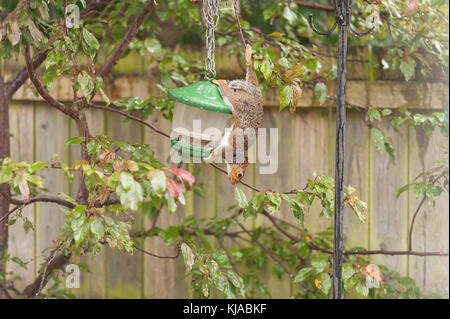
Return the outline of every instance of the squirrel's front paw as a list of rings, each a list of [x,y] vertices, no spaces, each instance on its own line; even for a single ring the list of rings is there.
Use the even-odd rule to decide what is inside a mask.
[[[203,157],[203,161],[209,164],[213,162],[214,156],[214,155],[212,152],[208,157],[204,158]]]

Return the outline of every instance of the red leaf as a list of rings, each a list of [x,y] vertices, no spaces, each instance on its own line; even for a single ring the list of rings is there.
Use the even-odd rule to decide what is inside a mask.
[[[20,174],[18,175],[19,179],[19,189],[22,195],[28,200],[30,199],[29,194],[30,196],[30,192],[29,189],[28,184],[24,176]]]
[[[175,198],[178,198],[179,194],[185,192],[186,190],[183,183],[179,181],[173,179],[167,176],[166,177],[166,182],[167,188],[172,196]]]
[[[188,183],[191,190],[192,190],[192,187],[195,181],[195,178],[190,172],[183,169],[177,168],[170,168],[172,171],[176,176],[181,178]]]
[[[379,281],[381,284],[382,280],[381,276],[376,268],[369,265],[367,266],[364,267],[364,268],[367,273],[368,274]]]

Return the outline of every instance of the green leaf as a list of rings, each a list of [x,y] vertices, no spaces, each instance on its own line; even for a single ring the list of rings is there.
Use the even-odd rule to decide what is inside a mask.
[[[387,116],[391,114],[392,112],[392,110],[388,109],[384,109],[381,111],[381,115],[383,116]]]
[[[90,228],[91,232],[95,235],[97,240],[102,240],[105,234],[104,224],[103,223],[99,218],[95,218],[91,224],[90,223]]]
[[[187,273],[191,271],[194,264],[195,258],[195,257],[192,250],[187,244],[183,243],[181,245],[181,249],[185,264],[187,269],[186,273]]]
[[[291,199],[287,202],[290,206],[294,215],[303,227],[304,223],[304,209],[303,205],[297,202],[296,200]]]
[[[205,275],[202,279],[202,292],[205,298],[209,297],[209,286],[208,279]]]
[[[371,131],[371,136],[374,143],[376,147],[379,152],[383,152],[385,149],[385,138],[383,132],[376,128],[372,128]]]
[[[364,296],[368,296],[369,292],[369,289],[365,283],[365,282],[360,281],[357,285],[356,287],[356,291],[360,294]]]
[[[366,119],[372,122],[375,120],[381,121],[381,115],[379,111],[375,108],[371,108],[373,107],[369,108],[366,115]]]
[[[65,142],[64,147],[66,148],[70,145],[79,144],[85,141],[85,137],[81,137],[81,136],[79,137],[74,137],[69,139]]]
[[[332,281],[331,278],[328,273],[324,272],[323,272],[319,274],[318,279],[320,283],[320,290],[326,295],[327,295],[332,285]]]
[[[406,60],[402,60],[400,63],[400,69],[404,76],[406,81],[408,81],[414,76],[415,72],[415,64],[413,63],[407,62]]]
[[[264,20],[268,20],[272,18],[276,13],[277,12],[279,7],[277,2],[273,2],[270,6],[265,9],[264,8],[263,14]]]
[[[321,69],[321,65],[320,61],[316,58],[310,58],[306,63],[306,67],[318,73]]]
[[[328,94],[327,87],[324,83],[320,82],[316,84],[314,88],[314,97],[318,100],[321,105],[326,101]]]
[[[13,172],[11,168],[9,167],[1,167],[0,170],[0,183],[7,183],[11,180],[13,176]]]
[[[62,199],[71,203],[75,205],[78,205],[76,201],[70,196],[62,192],[59,192],[58,195],[58,197],[62,198]]]
[[[344,281],[347,280],[352,277],[355,272],[355,271],[352,265],[347,263],[348,264],[343,264],[342,273],[342,277]]]
[[[47,86],[51,86],[51,85],[54,80],[59,74],[58,70],[56,65],[52,65],[45,70],[43,77],[43,81]]]
[[[310,267],[306,267],[302,269],[297,273],[297,274],[294,280],[294,282],[300,282],[304,280],[309,277],[312,273],[313,269]]]
[[[396,198],[397,198],[404,192],[408,190],[411,185],[412,184],[407,184],[403,186],[397,190],[396,194]]]
[[[159,170],[154,170],[150,172],[148,176],[151,180],[151,184],[157,194],[161,194],[165,191],[167,186],[166,183],[166,176],[163,171]]]
[[[33,171],[37,171],[45,167],[46,163],[47,162],[39,161],[34,163],[30,166],[31,171],[32,170]]]
[[[239,289],[241,295],[244,296],[245,296],[245,287],[243,279],[233,271],[230,270],[226,273],[228,278],[235,287]]]
[[[135,181],[133,175],[127,172],[121,172],[120,177],[120,185],[115,189],[120,198],[120,202],[127,208],[131,209],[132,211],[136,211],[143,200],[143,191],[142,187],[139,183]]]
[[[89,101],[90,95],[91,93],[94,89],[94,85],[92,79],[89,74],[88,74],[85,72],[78,74],[77,81],[80,86],[80,88],[81,92],[84,97],[88,98],[88,103]]]
[[[269,57],[267,55],[261,65],[261,71],[263,74],[266,81],[268,81],[270,78],[272,74],[272,63]]]
[[[323,272],[327,266],[327,264],[328,260],[326,256],[322,255],[316,255],[312,258],[311,263],[311,264],[315,270],[319,273]]]
[[[395,149],[394,149],[390,140],[390,139],[385,138],[385,147],[386,151],[391,158],[395,160],[396,156],[396,154]]]
[[[292,86],[288,85],[279,91],[280,101],[280,110],[282,110],[290,104],[292,100],[293,94]]]
[[[243,208],[244,209],[248,207],[248,202],[245,193],[238,187],[235,188],[234,196],[236,200],[238,203],[239,207]]]
[[[292,11],[292,10],[289,6],[285,6],[283,12],[283,16],[287,21],[288,19],[289,24],[292,24],[295,19],[296,19],[296,15],[294,11]]]
[[[84,27],[82,34],[83,34],[83,38],[87,45],[91,48],[95,50],[98,50],[100,46],[95,36],[86,29]]]
[[[101,87],[100,86],[99,90],[103,98],[106,103],[107,106],[109,106],[111,102],[109,98]]]
[[[19,257],[15,256],[11,258],[11,261],[17,264],[22,267],[22,268],[27,269],[27,267],[25,263],[25,262],[22,261]]]

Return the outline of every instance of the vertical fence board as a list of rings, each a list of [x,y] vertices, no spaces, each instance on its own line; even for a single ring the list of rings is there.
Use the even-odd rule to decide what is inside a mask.
[[[10,124],[10,131],[12,135],[11,141],[11,157],[14,162],[26,161],[32,163],[34,159],[34,134],[33,130],[34,124],[34,110],[32,102],[25,102],[21,103],[11,103],[9,112]],[[17,264],[12,262],[7,265],[7,272],[13,272],[15,276],[20,276],[21,280],[15,282],[15,286],[22,291],[26,284],[30,283],[34,277],[34,259],[35,255],[34,246],[34,229],[24,230],[24,222],[19,218],[15,224],[9,227],[9,244],[8,251],[12,257],[17,256],[28,265],[26,270]],[[34,220],[34,204],[23,208],[21,213],[22,217],[27,219],[35,225]]]
[[[262,165],[267,166],[268,164],[257,163],[255,180],[258,187],[262,190],[271,190],[279,192],[286,192],[294,185],[289,185],[292,180],[291,175],[290,166],[287,162],[291,150],[294,148],[292,136],[292,124],[293,126],[292,115],[287,110],[280,112],[274,108],[269,108],[265,110],[264,122],[266,130],[266,155],[270,154],[270,128],[278,128],[278,140],[275,141],[278,145],[278,168],[274,174],[260,174],[259,171]],[[281,267],[267,255],[268,262],[261,277],[261,281],[274,292],[278,292],[271,297],[286,298],[291,297],[291,289],[287,274],[284,274],[281,280],[274,274],[274,267]],[[278,213],[276,213],[276,217],[292,221],[291,212],[288,205],[283,203]],[[255,227],[260,226],[272,226],[272,224],[265,216],[260,216],[255,222]],[[280,240],[287,240],[287,238],[280,234]],[[266,245],[271,245],[268,241]]]
[[[434,207],[425,201],[418,213],[414,223],[412,238],[412,249],[418,251],[448,251],[449,247],[448,230],[449,230],[448,203],[448,194],[444,193],[437,199]],[[436,167],[434,161],[445,158],[443,146],[445,145],[448,149],[448,140],[437,130],[430,135],[426,134],[423,129],[419,128],[416,130],[411,129],[410,146],[410,181],[414,180],[416,176],[425,171]],[[410,256],[410,276],[415,279],[417,284],[422,288],[422,292],[429,293],[435,292],[443,294],[449,283],[448,275],[449,257],[430,257]],[[408,227],[409,232],[412,219],[421,199],[415,197],[413,190],[409,190],[410,206],[410,219]]]
[[[117,250],[106,249],[107,259],[107,266],[108,270],[107,281],[107,296],[110,298],[137,298],[141,297],[141,273],[140,252],[134,251],[133,255]],[[108,135],[113,139],[119,141],[132,143],[141,141],[140,132],[141,126],[132,121],[124,122],[124,117],[114,113],[110,113],[108,119]],[[135,221],[134,230],[138,230],[140,226],[140,213],[129,211],[123,214],[129,214]]]
[[[344,185],[350,185],[356,189],[355,195],[359,196],[361,200],[367,203],[369,199],[368,176],[368,147],[367,143],[368,129],[361,119],[361,114],[350,111],[347,114],[346,140],[345,151],[345,168]],[[362,223],[351,209],[345,205],[344,214],[344,246],[348,249],[355,247],[363,247],[368,248],[368,222]]]
[[[49,162],[51,157],[55,154],[59,155],[56,161],[68,162],[68,150],[63,146],[68,137],[68,129],[69,121],[66,115],[59,111],[43,103],[36,104],[36,129],[35,133],[36,145],[36,159]],[[64,214],[57,205],[50,203],[38,203],[36,208],[37,256],[38,267],[50,253],[54,246],[55,241],[59,235],[59,228],[64,222]],[[56,195],[60,192],[69,193],[69,186],[67,180],[64,176],[62,170],[52,169],[45,173],[44,183],[50,194]],[[43,249],[48,249],[43,254]]]
[[[372,192],[371,200],[370,227],[370,249],[397,250],[407,250],[406,232],[408,220],[407,217],[407,201],[405,197],[397,199],[396,196],[397,189],[401,187],[407,183],[407,154],[408,150],[406,141],[407,133],[405,125],[398,128],[399,133],[395,132],[387,123],[383,123],[379,126],[384,132],[390,135],[392,139],[392,143],[397,155],[395,161],[385,152],[379,153],[374,146],[371,156],[371,160],[373,169],[372,174],[372,185],[370,185]],[[375,255],[370,257],[370,261],[377,264],[381,264],[405,274],[407,265],[407,256],[402,256]]]
[[[329,165],[329,156],[332,156],[330,149],[330,143],[335,143],[330,140],[330,130],[333,130],[330,126],[327,110],[302,109],[295,119],[295,144],[293,149],[296,155],[296,186],[301,189],[306,185],[308,180],[313,178],[313,174],[315,171],[318,175],[329,174],[330,170]],[[333,221],[319,216],[321,209],[320,203],[316,200],[309,211],[305,212],[305,227],[313,234],[317,232],[326,231]]]
[[[185,281],[179,281],[184,272],[182,258],[172,259],[161,259],[145,255],[144,258],[144,296],[148,298],[185,298],[186,294]],[[155,154],[159,160],[170,167],[177,166],[169,161],[170,140],[146,128],[145,131],[145,143],[149,144],[155,149]],[[176,252],[173,246],[167,247],[162,239],[157,237],[145,239],[144,249],[160,256],[174,256]],[[166,228],[170,225],[176,225],[180,223],[182,216],[184,212],[181,208],[181,204],[177,202],[180,212],[170,215],[165,205],[161,210],[155,227]],[[171,123],[156,114],[149,117],[149,122],[156,126],[164,132],[170,133]],[[144,221],[145,228],[150,230],[152,222],[147,217]]]

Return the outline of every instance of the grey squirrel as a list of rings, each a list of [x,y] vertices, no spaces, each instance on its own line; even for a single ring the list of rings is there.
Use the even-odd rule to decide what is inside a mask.
[[[233,124],[230,131],[222,137],[218,145],[205,160],[211,163],[219,154],[223,158],[227,166],[227,170],[229,181],[234,185],[238,183],[243,177],[248,163],[247,152],[249,147],[254,143],[255,139],[245,134],[245,129],[253,129],[256,137],[257,131],[264,124],[263,113],[263,98],[253,66],[252,51],[251,47],[247,43],[245,55],[247,67],[245,80],[213,80],[212,82],[218,86],[221,95],[224,100],[230,107],[233,118]],[[236,153],[238,149],[243,149],[245,155],[243,161],[238,161],[238,157]],[[226,154],[233,154],[233,160],[231,161],[227,158]],[[244,141],[244,145],[235,145],[241,141]]]

